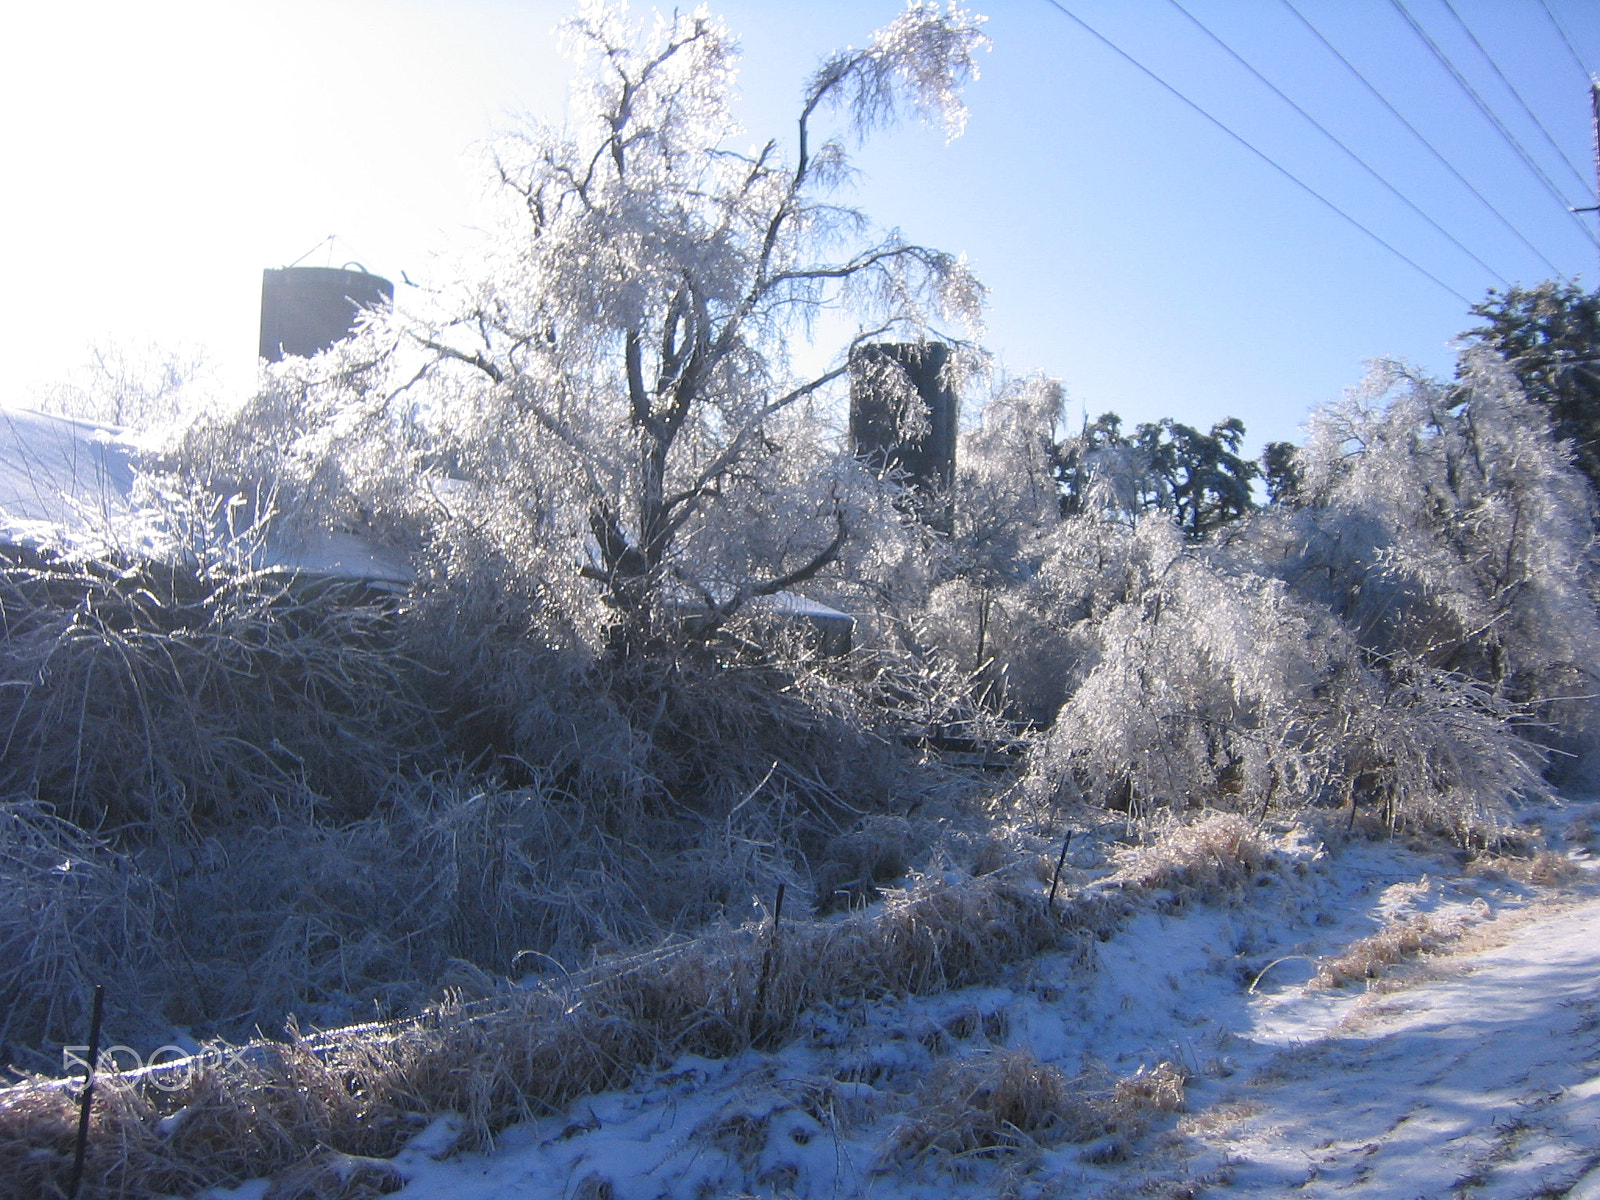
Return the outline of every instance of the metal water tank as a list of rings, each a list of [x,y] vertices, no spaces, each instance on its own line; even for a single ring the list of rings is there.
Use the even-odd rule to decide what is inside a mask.
[[[272,363],[290,355],[308,357],[320,353],[354,332],[360,311],[392,304],[394,291],[392,282],[366,272],[358,263],[339,268],[293,267],[263,271],[259,355]]]
[[[850,433],[853,451],[876,470],[897,469],[904,472],[913,488],[936,503],[923,515],[938,527],[950,523],[949,502],[954,484],[959,411],[959,401],[948,381],[949,346],[941,343],[879,343],[860,346],[852,355]],[[906,413],[907,400],[922,405],[921,413]],[[907,425],[925,426],[920,432],[907,434]]]

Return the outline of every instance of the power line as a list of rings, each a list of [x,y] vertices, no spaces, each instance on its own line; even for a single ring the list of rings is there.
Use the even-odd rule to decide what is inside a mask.
[[[1174,7],[1229,55],[1342,151],[1376,181],[1504,286],[1511,286],[1509,281],[1399,190],[1344,142],[1272,82],[1183,6],[1180,0],[1168,0]]]
[[[1595,73],[1586,65],[1565,28],[1555,14],[1547,0],[1540,0],[1541,5],[1547,17],[1561,39],[1573,61],[1584,76],[1586,80],[1592,81],[1595,77]]]
[[[1417,138],[1443,167],[1463,186],[1470,192],[1531,252],[1538,258],[1558,277],[1565,278],[1565,273],[1518,229],[1507,216],[1450,162],[1428,137],[1397,109],[1395,105],[1352,63],[1348,57],[1329,41],[1295,5],[1292,0],[1281,0],[1284,4],[1305,26],[1413,136]]]
[[[1600,247],[1600,240],[1570,210],[1571,206],[1553,182],[1444,53],[1433,39],[1411,14],[1402,0],[1390,0],[1391,4],[1401,15],[1440,64],[1538,179],[1558,205],[1590,240]]]
[[[1511,94],[1548,143],[1562,159],[1582,187],[1588,189],[1589,182],[1563,149],[1555,140],[1542,122],[1466,23],[1449,0],[1441,0],[1444,6]]]
[[[1091,26],[1056,0],[1045,0],[1052,6],[1142,73],[1231,138],[1326,207],[1435,284],[1470,307],[1473,302],[1461,293],[1441,280],[1272,158]]]

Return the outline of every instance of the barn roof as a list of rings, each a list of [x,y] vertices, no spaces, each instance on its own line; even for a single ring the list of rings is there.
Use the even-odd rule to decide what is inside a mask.
[[[0,545],[59,554],[114,554],[121,557],[161,557],[171,553],[175,540],[161,512],[140,498],[137,486],[141,463],[150,451],[135,433],[115,426],[18,409],[0,409]],[[399,588],[412,582],[412,571],[403,560],[354,534],[334,529],[311,529],[289,533],[276,524],[253,555],[256,568],[323,578],[364,582]]]

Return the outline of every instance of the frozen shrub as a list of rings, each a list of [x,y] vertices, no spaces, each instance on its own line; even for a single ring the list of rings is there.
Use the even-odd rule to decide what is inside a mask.
[[[1229,569],[1183,544],[1175,529],[1161,520],[1147,520],[1086,580],[1071,564],[1055,569],[1079,582],[1055,584],[1068,611],[1083,613],[1076,630],[1085,647],[1081,678],[1036,760],[1033,786],[1127,810],[1226,803],[1258,807],[1305,793],[1308,766],[1301,709],[1326,676],[1329,645],[1338,633],[1273,580]]]
[[[1003,1158],[1063,1142],[1091,1144],[1084,1153],[1094,1162],[1127,1155],[1128,1141],[1145,1133],[1155,1115],[1184,1111],[1186,1075],[1171,1063],[1140,1069],[1133,1075],[1113,1081],[1103,1070],[1087,1070],[1072,1079],[1024,1049],[979,1054],[949,1063],[936,1070],[918,1097],[915,1112],[893,1131],[885,1151],[886,1160],[900,1166],[927,1164],[951,1165],[973,1158]]]
[[[1490,357],[1471,355],[1453,386],[1438,385],[1385,362],[1342,403],[1313,413],[1310,442],[1296,459],[1301,481],[1292,498],[1202,539],[1185,541],[1158,512],[1142,515],[1085,475],[1080,509],[1047,534],[1039,569],[1011,587],[958,602],[976,612],[1024,609],[1041,630],[1062,703],[1052,731],[1033,758],[1025,792],[1036,802],[1085,801],[1137,813],[1156,807],[1219,804],[1257,811],[1316,804],[1370,807],[1392,826],[1415,823],[1466,835],[1493,825],[1509,800],[1544,791],[1543,764],[1583,764],[1599,722],[1591,684],[1600,649],[1590,493],[1502,366]]]
[[[1186,1072],[1169,1062],[1162,1062],[1153,1068],[1141,1067],[1131,1076],[1118,1080],[1112,1091],[1111,1102],[1113,1110],[1121,1113],[1124,1121],[1137,1121],[1138,1115],[1144,1113],[1166,1113],[1183,1112],[1186,1103],[1185,1088],[1188,1078]]]
[[[1392,922],[1377,933],[1353,943],[1341,954],[1321,960],[1312,984],[1320,988],[1336,988],[1353,981],[1369,981],[1383,976],[1394,966],[1424,953],[1436,950],[1458,937],[1462,931],[1460,926],[1443,924],[1425,915],[1417,915]]]
[[[1297,595],[1327,606],[1380,661],[1408,663],[1440,680],[1475,680],[1501,709],[1521,713],[1523,735],[1550,745],[1572,762],[1594,748],[1594,663],[1600,654],[1600,614],[1596,608],[1593,496],[1564,449],[1553,441],[1544,411],[1523,396],[1505,365],[1485,351],[1464,355],[1455,385],[1437,384],[1390,362],[1377,363],[1363,387],[1312,416],[1309,442],[1298,460],[1305,476],[1296,506],[1278,510],[1251,527],[1249,539],[1264,566],[1286,580]]]

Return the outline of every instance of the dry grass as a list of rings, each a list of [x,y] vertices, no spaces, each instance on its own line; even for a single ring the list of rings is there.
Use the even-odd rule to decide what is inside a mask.
[[[275,820],[285,812],[318,809],[322,819],[365,815],[400,761],[424,755],[437,740],[393,643],[394,603],[349,584],[307,583],[250,569],[248,550],[223,545],[196,565],[48,561],[0,554],[0,740],[0,790],[35,797],[83,829],[117,829],[120,835],[167,839],[218,822]]]
[[[1592,853],[1600,850],[1600,812],[1591,811],[1587,814],[1580,816],[1568,823],[1562,833],[1563,840],[1571,845],[1581,847]]]
[[[312,1156],[303,1164],[281,1174],[265,1194],[264,1200],[365,1200],[399,1191],[406,1183],[397,1168],[387,1161],[334,1153],[322,1152]]]
[[[787,880],[801,910],[795,857],[716,827],[641,814],[630,834],[612,833],[572,797],[546,784],[518,789],[481,789],[459,774],[397,783],[386,793],[382,814],[333,828],[297,818],[121,852],[34,803],[0,804],[0,903],[11,917],[0,923],[0,1061],[50,1071],[58,1044],[83,1040],[93,983],[106,985],[111,1039],[138,1047],[159,1044],[173,1024],[220,1030],[278,1029],[291,1011],[324,1026],[347,1023],[358,1014],[415,1012],[448,985],[486,996],[525,972],[578,969],[597,944],[636,945],[659,938],[663,929],[701,927]]]
[[[1492,879],[1506,877],[1522,883],[1543,887],[1558,887],[1576,878],[1581,869],[1567,856],[1542,848],[1525,855],[1492,854],[1479,856],[1468,865],[1466,873]]]
[[[944,1065],[930,1078],[915,1102],[913,1115],[904,1120],[890,1136],[883,1160],[897,1167],[915,1166],[936,1161],[944,1166],[976,1158],[1003,1158],[1055,1144],[1104,1142],[1086,1153],[1116,1158],[1127,1154],[1128,1143],[1145,1133],[1153,1116],[1183,1111],[1186,1076],[1169,1062],[1113,1082],[1103,1072],[1088,1070],[1072,1080],[1025,1049],[980,1054]]]
[[[1177,1123],[1176,1129],[1179,1134],[1187,1136],[1225,1136],[1240,1124],[1264,1111],[1264,1104],[1254,1100],[1234,1100],[1215,1104],[1186,1116]]]
[[[1112,1092],[1112,1103],[1115,1108],[1126,1113],[1150,1112],[1157,1113],[1174,1113],[1184,1111],[1187,1074],[1170,1062],[1163,1062],[1149,1069],[1141,1067],[1134,1075],[1117,1081]]]
[[[129,860],[34,802],[0,803],[0,945],[0,1050],[15,1040],[31,1040],[46,1031],[63,1035],[87,1026],[87,999],[98,982],[131,1008],[139,1009],[152,975],[162,975],[162,911],[157,891]]]
[[[892,1133],[885,1155],[886,1162],[899,1166],[917,1165],[932,1159],[997,1157],[1062,1141],[1087,1141],[1103,1132],[1103,1122],[1088,1102],[1056,1068],[1041,1062],[1025,1049],[976,1056],[944,1065],[929,1079],[915,1105],[914,1113]]]
[[[1439,950],[1459,937],[1462,931],[1460,923],[1443,923],[1425,915],[1415,915],[1394,921],[1378,932],[1354,943],[1338,956],[1322,960],[1310,986],[1326,988],[1340,987],[1349,982],[1374,980],[1382,977],[1393,967],[1423,954]]]
[[[176,1024],[233,1038],[254,1026],[276,1031],[290,1012],[324,1025],[416,1011],[448,985],[486,996],[527,970],[575,970],[599,952],[699,930],[789,886],[790,916],[805,906],[808,874],[829,894],[869,900],[926,853],[933,823],[874,817],[887,804],[943,803],[972,787],[908,750],[896,733],[942,713],[952,697],[908,671],[864,656],[834,663],[797,646],[789,657],[754,646],[659,645],[620,660],[604,654],[603,630],[539,555],[486,554],[482,539],[435,546],[416,590],[402,601],[262,574],[249,567],[270,516],[224,539],[199,493],[170,501],[182,553],[173,563],[51,560],[18,552],[0,558],[0,902],[0,1064],[49,1070],[59,1044],[83,1040],[91,985],[106,984],[110,1034],[148,1048]]]
[[[18,919],[0,926],[0,1063],[48,1070],[55,1045],[82,1039],[91,984],[107,984],[113,1034],[140,1046],[176,1024],[233,1036],[256,1025],[275,1031],[290,1011],[333,1025],[359,1012],[411,1012],[464,974],[480,994],[537,965],[575,969],[595,952],[703,928],[787,884],[799,909],[806,875],[867,899],[927,850],[904,824],[871,819],[887,800],[928,798],[952,781],[882,731],[928,700],[910,681],[858,665],[664,646],[622,662],[596,657],[534,563],[450,560],[403,604],[333,585],[314,587],[249,570],[250,546],[265,522],[221,544],[195,510],[186,565],[0,558],[0,799],[16,795],[0,821],[0,898]]]
[[[1196,821],[1167,830],[1153,844],[1130,851],[1108,881],[1124,890],[1148,895],[1159,894],[1172,906],[1220,900],[1240,892],[1270,860],[1270,848],[1253,822],[1235,813],[1218,812],[1205,815]]]
[[[208,1184],[307,1169],[308,1158],[319,1149],[359,1157],[386,1157],[433,1114],[450,1111],[463,1117],[466,1144],[481,1144],[513,1121],[562,1109],[577,1096],[622,1085],[639,1066],[688,1053],[722,1055],[787,1036],[800,1012],[827,999],[942,990],[973,983],[1056,944],[1064,927],[1036,892],[990,877],[954,886],[925,882],[890,896],[879,909],[839,922],[785,924],[775,941],[764,1009],[754,1006],[768,936],[752,926],[605,963],[559,990],[517,991],[474,1005],[443,1005],[419,1020],[280,1044],[259,1044],[246,1060],[200,1074],[169,1094],[127,1079],[108,1079],[97,1092],[87,1196],[190,1192]],[[71,1155],[76,1109],[66,1089],[37,1080],[0,1094],[0,1197],[50,1196],[62,1186]],[[161,1118],[182,1112],[162,1133]]]

